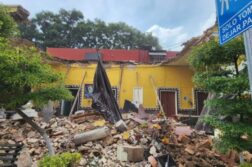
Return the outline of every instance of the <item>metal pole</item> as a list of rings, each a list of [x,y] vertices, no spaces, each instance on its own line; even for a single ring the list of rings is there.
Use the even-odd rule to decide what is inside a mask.
[[[250,30],[245,31],[243,35],[244,37],[244,41],[246,56],[247,60],[248,72],[250,87],[250,94],[252,97],[252,28],[248,29]]]

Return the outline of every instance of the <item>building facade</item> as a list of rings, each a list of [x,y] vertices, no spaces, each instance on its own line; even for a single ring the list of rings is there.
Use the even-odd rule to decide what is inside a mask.
[[[182,57],[170,56],[172,53],[153,53],[148,51],[134,50],[135,51],[121,50],[108,50],[104,51],[102,50],[98,52],[101,56],[116,99],[121,110],[123,108],[126,100],[130,101],[137,105],[142,104],[146,110],[155,111],[159,111],[158,98],[161,102],[163,108],[167,116],[192,115],[197,115],[201,109],[203,102],[200,101],[201,97],[206,93],[195,88],[192,80],[193,72],[190,68],[187,63],[176,63]],[[61,61],[53,61],[51,64],[54,69],[62,73],[65,77],[65,85],[72,93],[75,97],[85,73],[84,83],[81,87],[81,89],[75,110],[83,108],[87,109],[91,107],[92,101],[92,89],[93,79],[96,68],[96,61],[90,57],[96,52],[93,50],[66,49],[52,48],[48,48],[47,53],[52,56],[60,60]],[[72,102],[61,102],[61,110],[63,114],[67,115]],[[158,55],[158,60],[152,57]],[[162,60],[160,55],[164,55]],[[151,62],[154,59],[155,63]]]

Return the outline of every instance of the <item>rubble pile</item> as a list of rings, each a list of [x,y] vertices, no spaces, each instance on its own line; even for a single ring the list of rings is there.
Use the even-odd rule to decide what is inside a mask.
[[[154,166],[158,164],[166,163],[172,166],[173,161],[178,167],[203,166],[226,166],[219,155],[212,149],[212,142],[210,137],[202,133],[198,133],[183,125],[171,120],[153,120],[152,122],[139,119],[132,113],[123,115],[124,120],[128,127],[128,130],[122,133],[117,132],[116,128],[111,124],[103,120],[102,116],[93,114],[84,116],[80,114],[73,116],[70,120],[64,117],[60,118],[57,117],[52,119],[47,123],[43,122],[41,118],[33,118],[40,127],[45,129],[50,137],[56,153],[69,152],[80,152],[83,156],[79,166],[127,166],[131,167],[138,166]],[[21,120],[17,121],[9,120],[0,123],[0,137],[1,135],[0,143],[7,143],[12,144],[21,142],[25,145],[29,152],[33,162],[37,162],[43,156],[48,152],[43,138],[27,124]],[[76,143],[76,137],[81,137],[84,136],[85,140],[79,140]]]

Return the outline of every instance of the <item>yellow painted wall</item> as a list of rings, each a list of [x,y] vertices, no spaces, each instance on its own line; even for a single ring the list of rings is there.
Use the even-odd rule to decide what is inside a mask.
[[[152,85],[150,79],[150,75],[154,80],[155,84],[157,88],[177,88],[179,92],[180,109],[192,109],[192,107],[184,98],[186,95],[193,102],[193,88],[194,86],[192,82],[193,71],[187,66],[171,66],[165,65],[161,66],[147,65],[130,65],[124,64],[122,68],[120,65],[105,65],[106,70],[112,87],[117,87],[119,91],[119,100],[118,98],[119,107],[122,108],[124,104],[124,100],[127,99],[131,101],[133,100],[133,87],[143,87],[143,106],[146,108],[154,108],[158,107],[155,93]],[[96,64],[72,64],[68,73],[65,79],[65,85],[80,85],[82,79],[85,72],[87,72],[87,74],[83,84],[92,84],[96,66]],[[54,64],[53,67],[54,68],[65,75],[67,71],[67,65],[63,64]],[[84,89],[82,89],[82,96],[81,107],[90,107],[92,102],[91,99],[84,99]],[[120,86],[120,77],[122,73],[122,80],[121,89],[119,90]]]

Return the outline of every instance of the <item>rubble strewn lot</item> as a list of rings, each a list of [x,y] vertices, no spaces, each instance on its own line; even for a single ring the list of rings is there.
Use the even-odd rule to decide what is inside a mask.
[[[156,119],[153,123],[137,119],[134,113],[123,114],[124,120],[128,127],[128,131],[121,133],[117,132],[113,124],[104,121],[102,117],[98,115],[74,115],[71,120],[65,117],[61,118],[52,118],[49,123],[44,123],[40,117],[34,119],[39,125],[47,131],[52,141],[56,153],[69,152],[80,152],[83,157],[80,162],[80,166],[101,166],[105,167],[124,166],[134,167],[149,166],[164,162],[172,166],[173,160],[178,167],[205,166],[228,166],[222,160],[220,155],[213,150],[211,138],[203,133],[196,132],[183,125],[171,120],[167,121]],[[28,125],[21,120],[17,121],[9,120],[0,123],[0,143],[7,143],[12,144],[22,142],[28,150],[31,156],[33,162],[33,166],[36,166],[36,162],[48,152],[44,141],[41,136]],[[104,126],[109,127],[109,132],[104,135],[99,139],[91,137],[89,140],[77,145],[74,142],[74,136],[87,132],[94,133],[95,136],[100,134],[99,130],[91,131]]]

